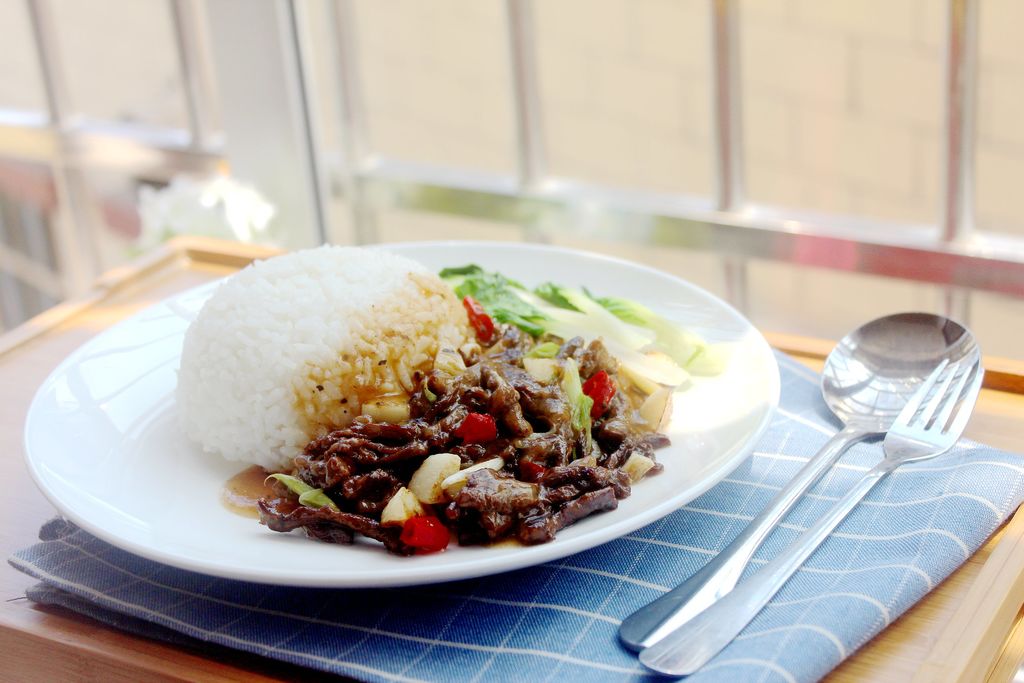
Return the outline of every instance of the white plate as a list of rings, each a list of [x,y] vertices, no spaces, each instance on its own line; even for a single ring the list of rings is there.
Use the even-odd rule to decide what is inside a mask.
[[[677,395],[669,434],[673,445],[657,453],[665,472],[641,481],[615,511],[593,516],[561,531],[552,543],[530,547],[450,548],[443,553],[411,557],[394,557],[377,545],[339,546],[310,541],[299,534],[279,534],[223,508],[218,497],[224,482],[244,465],[205,456],[179,433],[174,389],[182,339],[189,321],[217,285],[211,284],[180,294],[110,328],[70,355],[41,386],[29,411],[25,431],[27,460],[33,478],[52,503],[69,519],[100,538],[129,551],[163,563],[212,575],[274,584],[345,587],[406,585],[468,578],[533,565],[579,552],[630,532],[681,507],[723,479],[748,455],[778,405],[779,370],[767,342],[738,312],[700,288],[653,269],[603,256],[536,245],[451,242],[390,245],[385,248],[411,257],[434,269],[474,262],[532,285],[548,280],[639,300],[714,340],[733,342],[735,354],[723,375],[696,379],[691,387]]]

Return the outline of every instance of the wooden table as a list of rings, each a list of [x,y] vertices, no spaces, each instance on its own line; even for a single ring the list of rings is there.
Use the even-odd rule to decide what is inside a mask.
[[[0,470],[4,493],[0,498],[0,554],[4,557],[35,542],[37,529],[56,512],[32,484],[22,460],[22,427],[30,400],[37,387],[61,359],[92,336],[130,314],[186,288],[229,274],[256,258],[273,254],[268,249],[209,240],[186,239],[174,242],[131,265],[108,273],[85,298],[56,307],[0,338]],[[1020,613],[1024,595],[1024,512],[1018,512],[977,554],[921,602],[831,674],[829,681],[1004,681],[1011,680],[1024,658],[1024,627]],[[23,597],[33,580],[4,564],[0,568],[0,681],[65,680],[125,681],[154,680],[259,681],[326,678],[309,671],[224,649],[201,653],[129,635],[63,610],[35,606]],[[1024,444],[1024,364],[988,359],[986,385],[968,432],[969,437],[1012,451]],[[769,341],[817,368],[832,343],[776,334]]]

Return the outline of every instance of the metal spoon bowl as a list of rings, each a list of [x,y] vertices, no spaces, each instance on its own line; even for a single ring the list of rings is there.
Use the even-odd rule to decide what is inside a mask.
[[[821,381],[821,390],[826,404],[844,425],[794,477],[752,522],[722,551],[697,572],[671,591],[633,613],[620,626],[619,635],[623,644],[635,651],[650,647],[732,590],[758,547],[807,490],[856,442],[882,435],[891,425],[914,392],[943,359],[955,363],[976,350],[971,334],[962,326],[942,316],[923,313],[904,313],[882,317],[859,327],[841,340],[826,359]]]
[[[821,392],[828,407],[845,424],[870,432],[885,432],[918,387],[942,359],[955,363],[976,350],[972,335],[960,324],[941,316],[922,313],[902,313],[879,318],[857,329],[840,341],[827,358],[821,380]]]

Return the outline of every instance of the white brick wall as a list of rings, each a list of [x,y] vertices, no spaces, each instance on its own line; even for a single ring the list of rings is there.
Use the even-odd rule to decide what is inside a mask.
[[[784,164],[795,152],[800,134],[797,124],[795,105],[786,97],[769,91],[748,90],[743,100],[743,130],[747,165],[758,166],[758,171],[751,173],[748,169],[748,175],[756,178],[760,178],[780,163]]]
[[[706,3],[702,0],[643,0],[633,4],[631,8],[630,28],[632,33],[630,43],[631,51],[644,61],[692,71],[697,76],[703,75],[709,64],[710,38],[710,18]]]
[[[547,0],[534,4],[537,27],[537,59],[544,102],[543,115],[549,167],[552,175],[576,178],[597,183],[698,195],[710,195],[712,179],[710,136],[709,12],[704,0]]]
[[[8,3],[0,3],[0,106],[31,110],[38,110],[45,107],[45,92],[39,77],[39,72],[34,61],[35,51],[27,7],[25,3]]]
[[[503,5],[498,1],[434,0],[428,3],[405,0],[386,2],[356,0],[355,9],[360,74],[362,78],[370,139],[375,151],[420,162],[481,169],[496,172],[510,172],[514,166],[514,135]]]
[[[798,22],[819,35],[842,38],[851,35],[888,40],[901,44],[906,43],[909,37],[914,35],[914,28],[919,19],[919,11],[922,3],[918,0],[857,0],[853,2],[842,0],[794,0],[795,12]],[[749,0],[755,3],[759,0]]]
[[[943,67],[941,49],[944,16],[929,11],[929,0],[871,0],[864,2],[842,2],[838,0],[796,0],[775,4],[775,12],[765,13],[759,0],[748,0],[742,4],[741,37],[744,62],[744,120],[749,163],[747,173],[750,197],[758,202],[916,223],[937,220],[938,174],[929,170],[929,162],[936,157],[928,148],[939,145],[944,113],[941,102]]]
[[[980,46],[980,63],[978,137],[976,164],[978,183],[976,205],[978,228],[1024,235],[1024,209],[1020,204],[1021,186],[1024,176],[1024,49],[1019,29],[1024,23],[1024,4],[1015,0],[985,0],[980,7],[979,21],[983,39]]]
[[[880,43],[859,42],[853,53],[853,65],[854,111],[863,112],[863,116],[893,125],[903,124],[916,127],[932,135],[937,134],[944,122],[943,86],[943,66],[932,50],[925,51],[902,45],[891,46]]]
[[[849,60],[849,45],[845,42],[788,24],[764,22],[741,24],[741,52],[743,83],[745,90],[768,91],[806,102],[842,107],[848,101],[850,88],[847,80]]]
[[[978,181],[976,201],[977,219],[980,227],[1003,231],[1024,228],[1021,214],[1022,208],[1020,200],[1022,185],[1024,178],[1024,155],[1020,154],[1020,150],[998,150],[987,146],[978,149],[976,169]]]
[[[179,76],[169,9],[167,3],[141,3],[134,0],[99,0],[83,3],[72,0],[56,0],[51,3],[57,42],[61,49],[68,93],[76,112],[94,119],[127,120],[167,127],[183,127],[186,120],[183,89]],[[39,78],[35,48],[25,2],[0,2],[0,107],[21,107],[33,109],[45,107],[45,93]]]
[[[740,0],[744,136],[748,193],[755,202],[909,222],[935,222],[939,217],[944,75],[944,40],[948,22],[947,0]],[[534,4],[547,156],[552,173],[595,182],[706,196],[713,187],[709,0],[543,0]],[[500,172],[512,172],[515,162],[514,118],[510,93],[503,0],[355,0],[356,32],[372,144],[385,155]],[[70,62],[73,97],[90,114],[179,124],[184,118],[165,7],[160,3],[103,0],[105,12],[80,8],[77,0],[56,0],[59,36]],[[1017,205],[1016,179],[1024,161],[1024,54],[1018,28],[1024,24],[1024,1],[983,0],[980,9],[981,35],[978,126],[978,223],[985,229],[1024,234],[1024,212]],[[0,106],[38,107],[41,100],[20,2],[0,5]],[[95,18],[114,15],[132,31],[108,33]],[[91,77],[96,72],[114,76],[106,82]]]
[[[979,24],[983,39],[981,46],[981,57],[986,62],[1018,67],[1024,67],[1024,53],[1021,49],[1020,30],[1020,23],[1024,15],[1024,8],[1018,0],[984,0],[980,3]]]
[[[979,86],[979,96],[980,108],[978,138],[980,147],[1024,147],[1024,97],[1021,92],[1024,70],[1001,69],[997,67],[984,70]]]

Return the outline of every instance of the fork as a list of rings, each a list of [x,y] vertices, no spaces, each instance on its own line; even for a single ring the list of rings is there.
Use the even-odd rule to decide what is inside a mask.
[[[971,414],[982,384],[983,371],[979,353],[975,352],[968,361],[951,364],[946,359],[933,371],[902,410],[887,434],[883,444],[884,458],[876,465],[814,525],[806,530],[789,548],[736,588],[697,616],[640,653],[639,658],[644,665],[660,673],[676,676],[693,674],[733,640],[753,619],[827,537],[876,484],[903,464],[933,458],[949,450],[959,439]]]

